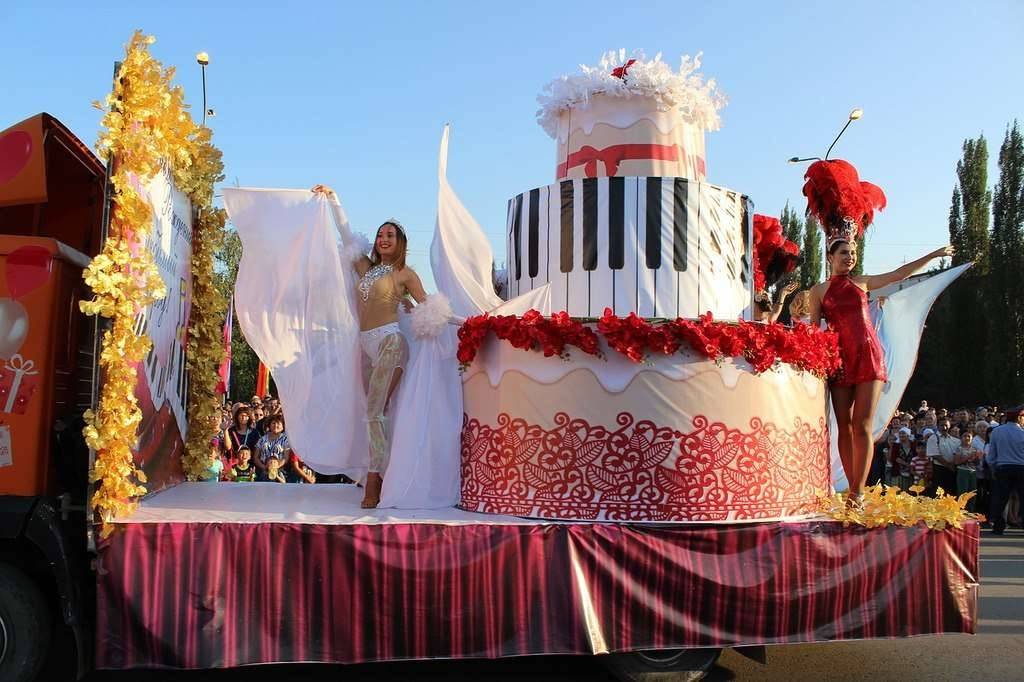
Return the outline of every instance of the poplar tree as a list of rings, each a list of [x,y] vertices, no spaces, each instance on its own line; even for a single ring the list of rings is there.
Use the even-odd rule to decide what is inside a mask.
[[[989,231],[992,196],[987,184],[988,151],[985,136],[964,140],[963,155],[956,167],[957,183],[952,200],[949,218],[949,238],[956,251],[951,262],[954,266],[973,261],[974,266],[951,286],[948,293],[952,313],[944,323],[945,348],[956,349],[958,357],[948,357],[947,366],[940,370],[946,385],[957,387],[959,403],[979,404],[992,399],[991,389],[988,385],[992,367],[998,362],[988,345],[990,312],[979,294],[985,294],[989,260]]]
[[[957,252],[953,259],[953,266],[968,262],[975,262],[971,275],[975,278],[988,273],[989,230],[992,196],[987,184],[988,151],[984,134],[975,140],[966,140],[963,145],[963,156],[956,166],[961,207],[957,228],[954,233],[952,221],[950,227],[950,239]]]
[[[787,201],[780,218],[780,222],[783,228],[784,234],[787,239],[799,245],[801,241],[802,222],[798,214],[792,209],[791,209]]]
[[[1016,120],[1007,130],[998,157],[999,177],[995,187],[992,205],[993,222],[989,242],[989,273],[986,302],[990,359],[986,373],[993,400],[1008,402],[1018,401],[1024,389],[1024,271],[1024,141]]]
[[[822,268],[823,264],[822,247],[822,233],[818,221],[812,216],[808,215],[805,220],[802,238],[802,247],[803,263],[800,269],[800,289],[810,288],[822,280]]]

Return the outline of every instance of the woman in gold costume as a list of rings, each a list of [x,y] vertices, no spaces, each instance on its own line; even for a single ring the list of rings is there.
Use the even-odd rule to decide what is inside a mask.
[[[367,412],[366,417],[369,442],[369,465],[362,508],[375,508],[380,500],[382,485],[390,454],[387,424],[388,404],[401,379],[409,354],[408,343],[398,326],[398,311],[400,304],[410,309],[409,296],[419,304],[426,300],[426,294],[418,276],[406,263],[407,237],[401,224],[392,219],[379,226],[369,257],[358,246],[350,254],[358,278],[356,299],[360,330],[360,344],[369,361],[370,367],[366,383]],[[345,223],[335,192],[329,187],[319,184],[312,188],[312,192],[324,195],[330,200],[338,225]],[[347,249],[356,243],[342,234]]]

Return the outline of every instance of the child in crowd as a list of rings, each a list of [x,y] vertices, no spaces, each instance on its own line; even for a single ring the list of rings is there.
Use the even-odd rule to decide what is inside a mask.
[[[230,472],[232,481],[241,482],[252,482],[256,480],[256,468],[251,461],[251,451],[248,446],[242,445],[237,452],[237,461],[231,468]]]
[[[905,492],[913,483],[913,477],[910,464],[913,457],[914,449],[911,429],[902,426],[897,433],[897,440],[891,448],[890,459],[892,466],[892,483]]]
[[[290,458],[291,474],[291,482],[311,484],[315,484],[317,480],[315,472],[303,462],[299,456],[293,450]]]
[[[281,460],[276,457],[272,457],[267,460],[266,465],[265,481],[276,483],[287,483],[286,477],[280,469],[281,464]]]
[[[291,447],[284,426],[284,417],[278,413],[266,418],[266,433],[258,440],[256,445],[257,457],[254,463],[261,472],[266,472],[268,459],[277,458],[280,464],[290,461]]]
[[[957,456],[958,462],[962,464],[973,464],[979,461],[984,453],[976,448],[974,444],[974,436],[970,430],[964,430],[959,435],[961,443]]]
[[[915,443],[914,451],[914,455],[910,463],[910,468],[916,485],[924,486],[926,494],[930,494],[933,480],[932,471],[932,464],[927,452],[926,441],[920,440]]]
[[[199,479],[204,482],[210,482],[215,483],[219,482],[224,469],[224,465],[221,458],[220,445],[218,441],[213,441],[211,445],[208,468],[200,475]]]

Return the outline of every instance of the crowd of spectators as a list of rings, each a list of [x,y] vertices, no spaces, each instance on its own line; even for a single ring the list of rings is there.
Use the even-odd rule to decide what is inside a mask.
[[[306,464],[292,446],[288,438],[284,413],[278,398],[254,395],[250,401],[224,405],[217,435],[211,445],[210,466],[202,480],[208,481],[298,483],[310,484],[321,483],[352,483],[346,476],[319,474]]]
[[[1006,525],[1021,527],[1021,486],[1018,475],[1024,471],[1024,462],[1017,462],[1023,437],[1021,406],[1001,412],[997,407],[985,406],[952,410],[933,407],[923,400],[917,410],[897,412],[876,444],[868,484],[882,483],[908,490],[913,487],[927,495],[937,495],[940,490],[947,494],[977,493],[968,508],[985,515],[995,532],[1001,533]],[[993,445],[993,433],[1004,425],[1008,429],[995,440],[1007,445]]]

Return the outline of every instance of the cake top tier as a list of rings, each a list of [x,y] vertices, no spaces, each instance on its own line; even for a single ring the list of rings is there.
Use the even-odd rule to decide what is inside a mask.
[[[657,109],[663,111],[676,110],[686,122],[708,131],[718,130],[721,126],[718,112],[727,102],[713,78],[706,80],[700,72],[701,53],[695,57],[683,56],[678,73],[661,59],[660,53],[649,61],[640,50],[627,57],[625,50],[607,52],[597,66],[581,65],[581,73],[563,76],[547,84],[537,100],[541,106],[537,113],[538,122],[551,137],[557,137],[559,116],[562,112],[575,107],[586,106],[592,97],[599,94],[615,97],[629,98],[638,96],[652,99]]]

